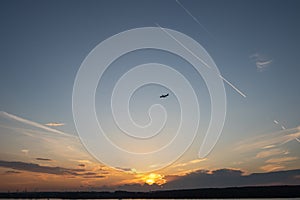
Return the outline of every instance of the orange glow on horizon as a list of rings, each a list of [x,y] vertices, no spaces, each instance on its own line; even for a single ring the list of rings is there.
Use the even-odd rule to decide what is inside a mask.
[[[166,180],[165,180],[163,175],[152,173],[151,174],[144,176],[143,179],[146,184],[150,185],[154,184],[161,185],[166,183]]]

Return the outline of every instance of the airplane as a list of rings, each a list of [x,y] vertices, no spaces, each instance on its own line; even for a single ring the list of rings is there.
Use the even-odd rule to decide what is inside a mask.
[[[160,95],[160,98],[165,98],[169,96],[169,93],[165,94]]]

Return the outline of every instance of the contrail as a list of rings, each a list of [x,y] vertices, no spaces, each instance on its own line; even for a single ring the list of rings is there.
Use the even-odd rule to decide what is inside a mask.
[[[36,122],[31,121],[14,115],[8,113],[3,111],[0,111],[0,115],[4,116],[4,117],[18,121],[22,123],[30,125],[44,130],[52,132],[66,136],[72,136],[61,131],[51,128],[48,127],[43,125]]]
[[[297,138],[295,138],[297,142],[298,141],[300,144],[300,140]]]
[[[178,40],[171,34],[163,28],[157,23],[156,24],[157,26],[168,35],[174,40],[181,46],[190,53],[201,62],[207,67],[210,69],[212,69],[205,61],[196,55],[189,49],[183,44]],[[245,94],[230,82],[223,77],[222,75],[217,72],[214,72],[224,81],[238,93],[245,98],[246,98],[246,94]]]
[[[222,80],[223,80],[237,92],[242,96],[245,98],[246,98],[246,95],[235,86],[230,82],[224,78],[220,73],[219,76]]]
[[[193,15],[187,8],[183,6],[183,4],[178,1],[180,0],[176,0],[177,4],[182,8],[183,8],[186,13],[191,17],[192,17],[193,20],[203,29],[211,36],[213,35],[202,25],[198,19],[194,16]]]

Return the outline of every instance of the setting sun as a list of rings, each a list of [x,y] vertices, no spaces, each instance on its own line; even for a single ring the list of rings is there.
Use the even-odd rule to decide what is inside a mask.
[[[300,66],[299,62],[300,42],[300,0],[270,0],[218,1],[202,0],[130,1],[78,0],[74,1],[0,0],[0,194],[0,199],[125,199],[143,200],[154,199],[218,199],[263,198],[267,200],[275,198],[300,198]]]
[[[162,185],[162,184],[166,183],[166,180],[165,180],[163,175],[152,173],[148,175],[147,175],[143,178],[146,184],[147,183],[149,185],[155,184],[154,183],[158,185]]]

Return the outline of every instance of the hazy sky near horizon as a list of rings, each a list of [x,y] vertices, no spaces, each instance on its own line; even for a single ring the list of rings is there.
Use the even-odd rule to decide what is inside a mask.
[[[202,137],[198,137],[195,143],[177,163],[156,173],[166,176],[166,181],[172,181],[175,176],[181,176],[200,169],[210,170],[223,168],[238,169],[246,173],[299,169],[299,142],[295,139],[299,136],[300,114],[300,81],[299,77],[300,71],[298,56],[300,49],[300,4],[297,0],[278,1],[263,0],[245,1],[232,0],[228,1],[191,0],[141,1],[15,1],[0,2],[0,56],[0,112],[0,135],[1,157],[0,168],[6,178],[16,184],[15,180],[22,178],[26,180],[38,173],[33,185],[37,184],[41,179],[45,180],[43,187],[48,189],[60,181],[60,175],[48,168],[45,170],[54,177],[39,175],[46,169],[35,166],[29,166],[25,169],[11,166],[21,164],[12,162],[37,163],[43,166],[61,166],[67,174],[77,177],[70,182],[70,188],[77,188],[75,179],[79,177],[83,184],[88,187],[145,182],[145,177],[114,171],[103,166],[99,173],[97,163],[84,149],[78,140],[72,114],[72,92],[76,74],[85,57],[98,44],[109,37],[123,31],[135,28],[160,26],[182,32],[200,43],[207,51],[215,62],[223,76],[246,94],[246,99],[225,83],[227,99],[227,114],[224,128],[219,141],[206,160],[197,160],[197,153]],[[127,68],[133,65],[155,60],[160,63],[171,65],[189,78],[194,85],[199,83],[196,94],[200,98],[201,119],[200,126],[207,126],[209,118],[209,95],[202,79],[194,77],[194,71],[173,55],[157,51],[148,50],[134,53],[128,57],[118,60],[107,74],[106,84],[101,89],[105,91],[96,93],[98,117],[107,124],[113,139],[118,130],[109,126],[111,122],[107,116],[108,111],[99,114],[103,102],[102,97],[107,98],[105,90],[109,90],[121,74],[120,67]],[[178,102],[169,90],[153,85],[144,87],[137,91],[131,107],[134,119],[142,123],[147,122],[146,107],[160,101],[153,96],[166,92],[170,92],[171,96],[163,102],[169,112],[171,126],[166,127],[170,135],[178,122]],[[84,176],[90,180],[101,179],[101,182],[85,183]],[[73,169],[81,169],[82,162],[86,167],[89,163],[91,167],[83,171]],[[58,148],[59,141],[70,150]],[[51,136],[55,134],[66,133],[72,136]],[[12,172],[15,170],[26,171],[26,173]],[[94,177],[84,173],[92,172]],[[47,158],[49,162],[37,158]],[[294,172],[299,176],[299,171]],[[70,139],[56,137],[66,137]]]

